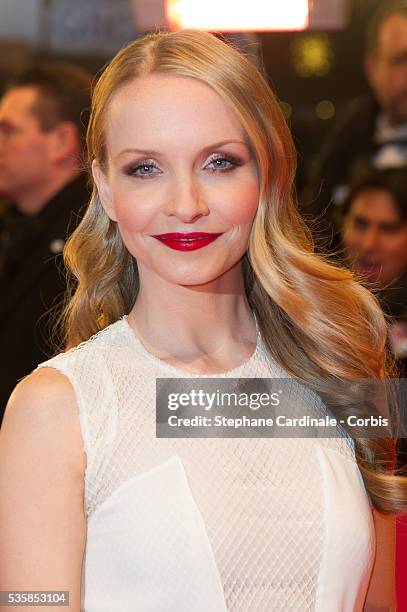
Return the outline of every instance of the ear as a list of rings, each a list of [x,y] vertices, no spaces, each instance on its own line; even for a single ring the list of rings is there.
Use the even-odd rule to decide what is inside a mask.
[[[115,212],[112,200],[111,191],[109,183],[108,178],[105,173],[100,166],[98,161],[95,159],[92,163],[92,173],[94,181],[96,185],[101,202],[104,209],[106,213],[112,221],[116,221],[117,223],[117,218]]]
[[[74,123],[69,121],[63,121],[49,132],[49,150],[51,158],[54,163],[61,163],[69,158],[76,159],[77,160],[80,148],[80,142],[78,130]]]

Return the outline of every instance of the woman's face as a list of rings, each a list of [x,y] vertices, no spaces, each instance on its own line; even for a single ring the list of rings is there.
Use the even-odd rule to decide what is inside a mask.
[[[208,86],[193,78],[163,75],[150,75],[135,80],[117,92],[110,103],[107,115],[106,137],[108,166],[105,175],[95,161],[93,171],[103,205],[111,219],[117,221],[124,243],[136,259],[143,280],[154,273],[173,283],[185,285],[201,285],[215,280],[233,267],[245,253],[259,198],[259,186],[255,162],[243,129],[236,117],[217,93]]]

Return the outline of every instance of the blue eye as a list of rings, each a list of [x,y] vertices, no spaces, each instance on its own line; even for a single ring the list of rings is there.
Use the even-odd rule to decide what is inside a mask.
[[[223,155],[215,158],[210,161],[206,167],[213,171],[219,170],[221,171],[228,170],[232,169],[240,164],[238,160],[234,158],[227,156]],[[209,167],[212,165],[212,168]]]
[[[142,163],[136,166],[132,166],[126,170],[126,174],[133,176],[150,176],[158,173],[153,170],[160,172],[157,166],[151,163]]]
[[[136,171],[138,171],[142,174],[151,174],[153,169],[153,166],[149,165],[143,165],[138,167],[137,167]]]
[[[219,169],[223,169],[227,168],[231,166],[231,162],[229,160],[225,159],[215,159],[217,160],[213,160],[212,164],[214,164],[214,167]]]

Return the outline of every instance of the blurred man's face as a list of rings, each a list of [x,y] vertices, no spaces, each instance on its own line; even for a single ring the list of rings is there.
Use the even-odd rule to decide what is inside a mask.
[[[397,206],[392,197],[386,191],[375,189],[368,189],[359,193],[353,201],[344,223],[344,243],[346,254],[355,270],[367,278],[379,288],[383,288],[395,281],[407,268],[407,222],[401,220]]]
[[[31,191],[35,191],[39,185],[48,179],[50,147],[50,140],[47,132],[42,131],[39,121],[33,112],[33,108],[38,96],[37,90],[33,87],[19,87],[9,90],[0,101],[0,194],[6,196],[16,202]]]
[[[387,18],[380,28],[378,40],[378,47],[375,54],[367,58],[366,67],[369,81],[381,106],[392,124],[396,125],[407,122],[407,17],[395,14]]]

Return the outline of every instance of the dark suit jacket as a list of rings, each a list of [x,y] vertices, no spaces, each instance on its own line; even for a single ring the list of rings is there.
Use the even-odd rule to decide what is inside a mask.
[[[25,216],[13,209],[2,221],[2,239],[0,248],[0,422],[10,394],[19,380],[28,374],[41,362],[49,358],[53,353],[50,337],[51,316],[48,310],[60,302],[66,289],[66,282],[61,250],[67,237],[78,224],[89,199],[85,176],[81,175],[67,185],[49,201],[39,214],[33,217]]]

